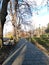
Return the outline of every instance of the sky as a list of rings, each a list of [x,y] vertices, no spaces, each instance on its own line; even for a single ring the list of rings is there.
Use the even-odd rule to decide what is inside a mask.
[[[35,23],[36,27],[40,27],[39,26],[40,23],[41,27],[43,26],[47,26],[47,25],[49,22],[49,10],[48,12],[47,7],[44,8],[43,7],[41,11],[40,9],[39,15],[34,14],[32,18]]]
[[[38,6],[36,6],[40,8],[39,9],[38,14],[39,12],[38,16],[34,10],[34,14],[32,11],[33,14],[32,18],[31,18],[35,24],[35,27],[39,27],[39,23],[41,27],[43,26],[47,26],[47,25],[49,22],[49,14],[48,7],[47,6],[43,6],[46,4],[47,0],[36,0]],[[44,1],[43,5],[41,5],[41,2]],[[31,0],[31,1],[32,1],[33,0]],[[42,6],[42,7],[41,8],[41,6]]]
[[[46,4],[47,3],[47,0],[23,0],[24,1],[27,2],[31,6],[30,8],[32,13],[32,16],[29,17],[26,16],[26,20],[29,20],[33,22],[33,24],[35,26],[35,28],[38,28],[39,27],[39,24],[42,27],[42,26],[47,26],[48,23],[49,23],[49,9]],[[5,34],[5,31],[9,32],[10,30],[14,29],[12,28],[11,22],[10,23],[8,22],[8,26],[6,25],[4,26],[4,34]],[[31,29],[31,27],[30,28],[26,26],[23,23],[22,28],[28,30]],[[9,15],[6,18],[8,20],[10,18],[10,20],[12,19],[10,17],[8,17]],[[19,2],[22,2],[22,0],[19,0]],[[32,5],[32,4],[36,4],[36,6]],[[0,4],[0,9],[1,9],[1,4]],[[39,11],[37,12],[37,11]],[[14,0],[13,0],[14,1]],[[37,13],[38,13],[38,14]],[[32,24],[32,23],[31,24]]]
[[[29,21],[29,19],[32,20],[32,22],[34,22],[34,24],[33,25],[35,25],[35,28],[38,28],[40,24],[40,27],[45,26],[46,27],[49,22],[49,10],[48,10],[49,9],[46,4],[47,4],[47,0],[27,0],[27,1],[25,0],[24,1],[25,1],[31,5],[33,4],[33,1],[34,3],[36,2],[36,5],[38,5],[36,6],[36,10],[35,10],[35,6],[31,6],[32,15],[31,18],[30,17],[28,18]],[[37,15],[37,11],[38,11],[38,15]],[[22,0],[21,0],[22,1]],[[35,1],[35,2],[34,1]]]

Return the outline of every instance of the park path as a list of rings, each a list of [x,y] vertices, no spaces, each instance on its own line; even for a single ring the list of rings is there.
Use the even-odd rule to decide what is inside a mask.
[[[26,40],[27,39],[21,39],[15,47],[15,49],[11,55],[6,59],[2,65],[49,65],[49,57],[48,57],[41,51],[34,45]]]

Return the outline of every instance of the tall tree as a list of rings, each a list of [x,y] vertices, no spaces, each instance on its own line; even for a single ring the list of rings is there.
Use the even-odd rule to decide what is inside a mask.
[[[6,19],[7,11],[7,7],[9,0],[3,0],[2,4],[1,13],[0,11],[1,20],[2,32],[2,44],[3,42],[3,27]]]
[[[17,2],[19,1],[16,2],[16,0],[15,1],[14,5],[16,6],[14,7],[15,9],[14,10],[16,11],[13,13],[13,11],[12,11],[13,9],[12,9],[12,0],[10,0],[10,12],[12,17],[12,21],[11,21],[12,25],[13,25],[14,33],[13,34],[14,35],[13,38],[16,41],[17,37],[16,35],[18,35],[16,33],[17,30],[16,29],[17,27],[16,27],[17,20],[16,20],[17,19],[17,7],[18,7],[18,3]],[[17,4],[16,3],[17,3]]]
[[[1,12],[0,17],[1,15],[1,19],[2,31],[2,44],[3,42],[3,27],[6,20],[7,11],[7,7],[8,3],[10,0],[3,0],[1,11],[0,14]],[[15,5],[17,11],[17,8],[18,0],[15,0]]]

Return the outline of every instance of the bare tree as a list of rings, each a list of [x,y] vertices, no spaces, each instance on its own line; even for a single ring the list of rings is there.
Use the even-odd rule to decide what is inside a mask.
[[[0,13],[1,18],[0,16],[1,20],[2,30],[2,44],[3,42],[3,27],[6,20],[7,11],[7,7],[8,3],[10,0],[3,0],[1,12],[0,11],[1,15]],[[15,5],[17,11],[17,8],[18,0],[15,0]]]
[[[16,10],[13,15],[12,8],[12,1],[10,0],[10,13],[12,17],[12,21],[11,22],[13,26],[14,31],[13,36],[14,42],[16,39],[16,25],[15,27],[16,19]]]

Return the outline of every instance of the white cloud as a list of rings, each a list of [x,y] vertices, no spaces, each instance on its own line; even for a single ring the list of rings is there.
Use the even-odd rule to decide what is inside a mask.
[[[29,3],[30,4],[34,1],[35,1],[38,6],[41,5],[42,2],[42,5],[45,5],[47,1],[47,0],[26,0],[28,1],[24,0],[25,1]]]
[[[40,4],[45,5],[47,1],[48,0],[35,0],[37,4],[38,5],[42,5]]]
[[[41,16],[37,16],[37,15],[33,17],[33,22],[34,22],[36,27],[39,27],[39,23],[41,26],[46,26],[49,22],[49,15],[47,14],[48,15]]]

